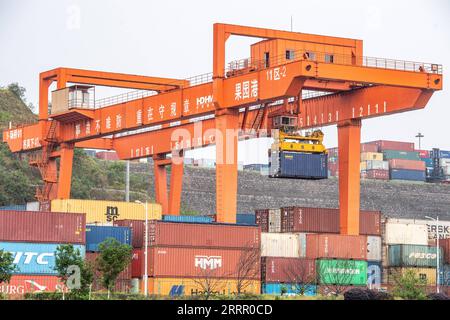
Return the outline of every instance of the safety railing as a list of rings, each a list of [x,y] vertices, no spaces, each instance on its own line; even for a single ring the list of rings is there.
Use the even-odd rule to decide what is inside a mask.
[[[108,106],[127,102],[133,100],[135,100],[155,95],[158,93],[154,91],[135,90],[137,91],[132,91],[125,93],[113,96],[100,99],[95,101],[95,107],[96,109]]]

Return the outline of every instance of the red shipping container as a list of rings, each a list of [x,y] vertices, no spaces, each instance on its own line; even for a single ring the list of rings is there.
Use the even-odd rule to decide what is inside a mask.
[[[442,249],[443,253],[443,260],[445,264],[450,264],[450,238],[446,238],[448,239],[440,239],[439,241],[439,245]],[[434,245],[435,247],[435,244]]]
[[[422,158],[430,158],[430,152],[427,150],[414,150],[419,153],[419,157]]]
[[[378,148],[377,144],[373,143],[362,143],[360,146],[360,152],[374,152],[374,153],[378,152]]]
[[[58,243],[85,244],[86,234],[86,218],[85,214],[71,213],[45,212],[33,211],[0,211],[0,241],[21,242]]]
[[[250,250],[234,249],[224,249],[173,247],[153,247],[149,250],[148,261],[149,277],[171,277],[194,278],[217,278],[230,279],[237,278],[239,270],[239,263],[249,257],[249,251],[257,255],[251,270],[246,269],[248,275],[252,275],[247,278],[258,280],[260,279],[260,255],[259,248],[255,248]],[[144,260],[142,257],[142,272],[144,269]],[[242,274],[244,269],[240,268]]]
[[[11,278],[9,283],[0,283],[0,293],[6,294],[10,297],[17,296],[22,296],[27,293],[53,292],[60,291],[64,288],[65,292],[68,288],[65,288],[60,280],[57,276],[37,275],[13,275]]]
[[[257,209],[259,210],[255,210],[255,223],[259,226],[261,227],[261,231],[264,232],[268,232],[269,221],[269,209]]]
[[[329,158],[330,157],[338,157],[338,147],[333,147],[335,148],[328,148],[327,150]]]
[[[370,179],[389,180],[389,170],[376,169],[372,169],[370,170],[366,170],[366,178]]]
[[[396,141],[382,140],[377,140],[379,141],[370,142],[376,144],[378,147],[378,152],[382,152],[384,150],[388,150],[409,151],[414,151],[414,143]]]
[[[314,259],[298,258],[270,257],[264,257],[261,261],[261,276],[262,282],[296,283],[314,283],[316,272],[316,264]]]
[[[416,160],[396,159],[392,159],[390,160],[389,161],[389,168],[392,169],[399,169],[412,170],[425,171],[425,163],[424,161]]]
[[[259,248],[261,241],[261,228],[258,226],[252,226],[229,224],[178,223],[150,220],[149,223],[149,245],[154,246],[168,246],[191,247],[228,248]]]
[[[281,232],[300,232],[333,233],[340,233],[339,209],[331,208],[290,207],[281,208]],[[360,212],[360,234],[367,235],[381,235],[381,211],[364,211],[366,210]]]
[[[96,157],[99,159],[105,160],[109,160],[116,161],[120,159],[115,151],[113,152],[101,151],[96,153]]]
[[[118,275],[114,290],[114,291],[119,292],[128,292],[131,290],[132,262]],[[92,291],[97,291],[106,290],[101,283],[101,274],[97,269],[97,265],[96,260],[99,255],[99,252],[86,252],[86,256],[85,259],[91,263],[94,269],[94,278],[92,286]]]
[[[114,221],[114,225],[117,226],[127,227],[131,228],[132,240],[132,247],[135,248],[140,248],[144,247],[145,224],[145,221],[141,220],[137,220],[126,219],[122,220],[118,220]]]
[[[134,249],[133,251],[133,255],[131,265],[131,277],[134,278],[141,278],[144,273],[144,271],[142,261],[144,253],[144,249]]]
[[[330,234],[306,234],[306,257],[311,259],[324,258],[353,259],[367,260],[367,236],[354,236]]]

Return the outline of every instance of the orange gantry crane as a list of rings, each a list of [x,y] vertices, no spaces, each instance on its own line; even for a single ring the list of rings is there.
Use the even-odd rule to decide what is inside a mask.
[[[164,214],[179,214],[181,200],[184,150],[216,144],[216,210],[218,222],[235,223],[237,198],[237,148],[239,139],[253,133],[257,136],[270,136],[276,118],[285,115],[296,118],[298,127],[305,129],[336,124],[338,129],[340,226],[342,234],[359,235],[360,177],[359,173],[361,120],[368,118],[424,108],[434,92],[442,89],[442,65],[364,57],[362,40],[335,37],[225,24],[214,24],[213,48],[213,72],[185,80],[63,68],[59,68],[41,73],[39,81],[39,123],[4,130],[3,139],[13,152],[30,152],[30,163],[40,169],[44,185],[38,188],[36,196],[43,206],[53,199],[70,197],[73,155],[74,148],[89,148],[115,150],[121,159],[153,158],[154,164],[156,201],[162,204]],[[230,36],[245,36],[265,39],[251,45],[251,58],[232,62],[227,66],[225,62],[225,43]],[[138,91],[102,100],[93,100],[95,86],[103,86],[138,89]],[[50,84],[57,83],[57,90],[53,91],[51,106],[48,101]],[[171,166],[170,189],[168,194],[166,166]]]

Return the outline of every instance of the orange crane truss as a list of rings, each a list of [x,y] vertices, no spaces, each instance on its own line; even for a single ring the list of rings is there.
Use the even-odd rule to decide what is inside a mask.
[[[442,89],[442,65],[428,64],[386,59],[367,58],[362,55],[362,41],[358,40],[225,24],[214,24],[213,73],[185,80],[63,68],[40,73],[39,120],[37,124],[4,130],[3,141],[7,142],[12,152],[32,152],[30,163],[39,167],[45,185],[37,191],[37,199],[43,203],[56,198],[69,198],[72,172],[73,148],[115,149],[121,159],[134,159],[151,156],[154,160],[156,201],[161,203],[165,214],[179,214],[181,200],[184,150],[216,143],[216,201],[217,221],[235,223],[237,191],[237,143],[239,138],[249,137],[248,129],[261,136],[271,136],[271,116],[284,113],[296,114],[300,128],[304,129],[337,124],[339,151],[339,196],[341,216],[341,234],[359,234],[359,207],[360,199],[359,154],[361,119],[424,108],[434,91]],[[146,94],[134,93],[96,102],[94,108],[72,108],[52,114],[48,113],[48,89],[55,80],[59,89],[64,89],[70,83],[150,90]],[[267,39],[252,45],[252,58],[235,62],[225,69],[225,42],[232,35],[254,37]],[[172,165],[169,197],[167,194],[166,170],[167,165]],[[321,95],[304,97],[305,90],[319,91]],[[61,158],[58,171],[56,158]]]

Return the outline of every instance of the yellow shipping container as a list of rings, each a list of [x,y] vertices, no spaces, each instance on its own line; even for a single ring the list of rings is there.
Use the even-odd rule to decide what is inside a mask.
[[[422,279],[426,280],[426,284],[429,285],[435,285],[436,283],[436,268],[386,268],[387,274],[387,283],[390,284],[395,284],[395,278],[401,275],[404,275],[407,270],[413,270],[420,279]]]
[[[209,283],[211,287],[214,287],[215,294],[222,295],[232,295],[237,293],[237,285],[238,281],[234,279],[210,279],[206,280],[187,278],[148,278],[148,293],[151,294],[167,296],[176,293],[180,295],[199,295],[203,293],[207,283]],[[249,294],[261,294],[261,283],[257,280],[246,280],[244,284],[245,286],[242,291]],[[144,282],[141,278],[140,283],[140,287],[141,293],[144,293]]]
[[[367,168],[367,162],[365,161],[361,161],[360,164],[360,171],[366,170]]]
[[[111,224],[116,220],[122,219],[145,220],[145,209],[144,205],[138,203],[130,202],[111,201],[99,200],[62,199],[51,200],[51,211],[56,212],[85,213],[86,215],[86,223],[92,223]],[[161,205],[154,203],[148,203],[148,219],[153,219],[160,220],[162,215],[162,209]]]
[[[366,152],[362,152],[361,155],[360,159],[361,161],[376,160],[382,161],[383,159],[383,153]]]

